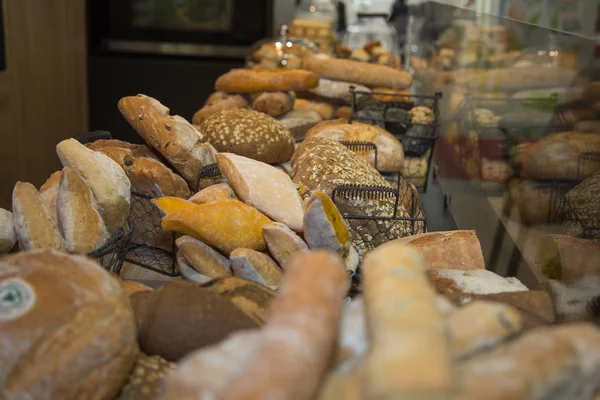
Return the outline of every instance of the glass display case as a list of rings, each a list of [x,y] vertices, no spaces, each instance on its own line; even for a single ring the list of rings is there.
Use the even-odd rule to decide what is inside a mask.
[[[597,44],[594,39],[507,18],[490,15],[445,4],[428,3],[422,11],[428,22],[412,39],[409,65],[413,72],[418,90],[425,93],[442,92],[441,116],[442,130],[434,156],[435,172],[433,183],[444,193],[446,207],[458,229],[475,229],[481,242],[487,268],[504,276],[516,276],[532,289],[548,285],[549,279],[560,280],[569,263],[577,264],[579,278],[596,273],[600,248],[597,244],[600,222],[600,120],[600,65],[597,60]],[[594,250],[584,258],[567,257],[556,243],[570,237]]]

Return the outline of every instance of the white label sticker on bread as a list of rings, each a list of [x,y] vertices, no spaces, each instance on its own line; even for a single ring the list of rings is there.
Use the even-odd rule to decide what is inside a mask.
[[[20,317],[27,313],[32,308],[35,303],[35,294],[33,288],[25,281],[18,278],[14,278],[1,282],[0,283],[0,321],[9,321]]]

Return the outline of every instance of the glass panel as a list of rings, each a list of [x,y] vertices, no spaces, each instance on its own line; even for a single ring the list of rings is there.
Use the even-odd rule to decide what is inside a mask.
[[[163,29],[189,31],[227,32],[231,30],[233,15],[233,0],[134,0],[132,4],[132,22],[135,27],[150,29]]]

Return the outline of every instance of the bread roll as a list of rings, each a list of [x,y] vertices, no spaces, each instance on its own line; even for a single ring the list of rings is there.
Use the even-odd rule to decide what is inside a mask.
[[[159,355],[170,361],[176,361],[193,351],[202,347],[216,343],[234,331],[256,327],[256,323],[240,310],[227,298],[193,283],[181,281],[174,281],[166,284],[154,291],[133,294],[130,298],[136,317],[139,335],[140,346],[145,353],[152,355]]]
[[[363,92],[370,93],[371,91],[368,87],[349,82],[341,82],[338,80],[325,79],[321,78],[317,87],[313,89],[309,89],[308,92],[321,98],[335,100],[343,104],[352,104],[352,96],[350,90],[353,86],[357,92]],[[356,94],[356,100],[362,95]]]
[[[99,248],[110,238],[98,209],[91,189],[85,181],[69,168],[65,167],[62,172],[57,198],[58,220],[58,226],[63,237],[65,249],[70,252],[80,254],[87,254]]]
[[[578,173],[579,157],[582,152],[600,152],[600,135],[591,135],[586,133],[572,132],[562,132],[549,135],[533,144],[526,149],[523,159],[522,172],[523,176],[531,179],[544,180],[563,179],[567,180],[582,179],[588,177],[600,169],[600,163],[586,162],[582,164],[582,170]]]
[[[143,353],[139,353],[126,385],[123,388],[120,395],[116,400],[153,400],[163,398],[164,394],[164,381],[168,374],[175,370],[176,364],[168,361],[159,356],[149,356]]]
[[[373,92],[381,94],[375,94],[371,97],[374,101],[387,103],[388,102],[398,102],[413,103],[410,90],[398,90],[382,87],[380,88],[373,88]]]
[[[160,154],[155,152],[146,145],[134,144],[119,140],[113,139],[109,140],[97,140],[91,143],[86,144],[86,148],[87,147],[95,151],[100,151],[103,149],[111,149],[109,148],[128,150],[133,157],[145,157],[159,160]]]
[[[308,247],[302,238],[301,238],[286,225],[278,222],[274,222],[263,226],[262,230],[264,238],[270,253],[273,257],[284,270],[286,269],[288,264],[295,255],[303,251],[307,251]]]
[[[543,236],[539,243],[537,257],[539,267],[541,271],[547,278],[557,280],[569,284],[589,276],[600,276],[600,243],[590,240],[574,238],[570,236],[553,234]]]
[[[4,209],[0,208],[0,255],[6,254],[14,247],[17,242],[17,237],[14,229],[13,216],[12,212]]]
[[[512,277],[504,278],[490,271],[483,269],[475,269],[466,271],[453,269],[429,269],[427,272],[428,278],[438,293],[445,295],[451,295],[464,293],[479,294],[490,294],[506,292],[515,292],[526,291],[529,289],[516,278]]]
[[[316,137],[320,137],[338,141],[365,142],[369,142],[377,145],[377,169],[383,171],[399,171],[403,165],[404,155],[402,144],[393,136],[385,130],[377,126],[363,123],[356,121],[349,123],[343,120],[336,120],[334,121],[324,121],[318,124],[314,127],[306,134],[305,139]],[[372,165],[374,165],[375,151],[368,151],[367,154],[361,155]]]
[[[294,105],[294,97],[292,93],[278,92],[265,92],[256,97],[252,103],[253,110],[269,115],[273,117],[278,117],[293,109]]]
[[[304,237],[311,250],[323,249],[338,253],[341,257],[345,258],[349,252],[350,240],[348,229],[345,222],[334,203],[326,194],[319,190],[315,190],[306,203],[304,218]]]
[[[201,205],[197,205],[182,199],[170,197],[152,200],[166,215],[162,221],[162,230],[179,232],[196,238],[228,255],[237,248],[243,247],[261,251],[267,249],[262,233],[262,227],[271,222],[267,217],[254,208],[236,200],[223,200]]]
[[[235,69],[217,78],[214,89],[232,93],[246,93],[269,92],[299,90],[304,90],[316,87],[319,81],[318,77],[314,74],[307,71],[299,70],[257,70]]]
[[[303,204],[296,187],[288,175],[274,167],[264,163],[244,157],[229,153],[219,153],[216,158],[221,172],[227,179],[240,199],[249,205],[254,207],[269,217],[276,221],[284,223],[297,232],[303,232]]]
[[[189,265],[197,271],[209,278],[216,278],[230,276],[232,275],[231,266],[229,260],[209,246],[194,238],[189,236],[181,236],[176,241],[177,248]]]
[[[280,123],[289,130],[296,141],[303,140],[306,132],[323,119],[321,117],[317,112],[306,110],[294,110],[289,112],[279,119]]]
[[[256,282],[268,287],[279,287],[281,279],[282,272],[278,265],[268,256],[262,253],[249,249],[239,248],[231,252],[230,261],[232,270],[235,276],[255,282]]]
[[[350,56],[350,59],[353,60],[364,62],[368,62],[370,59],[370,54],[368,53],[363,49],[356,49],[354,50],[353,50]]]
[[[289,160],[294,150],[294,140],[289,130],[271,117],[255,111],[242,109],[224,111],[214,114],[205,120],[199,127],[202,133],[219,152],[230,152],[270,164],[282,163]]]
[[[437,269],[459,269],[464,270],[485,269],[485,264],[480,244],[475,231],[460,231],[436,232],[424,233],[397,239],[391,243],[399,245],[407,245],[417,249],[425,260],[426,265],[430,268]]]
[[[410,74],[387,66],[366,63],[357,61],[337,59],[321,59],[314,57],[306,57],[303,62],[302,68],[313,72],[322,78],[355,83],[367,86],[386,87],[397,89],[405,89],[411,86],[412,82],[412,78]]]
[[[60,180],[62,171],[57,171],[52,174],[40,188],[39,192],[40,196],[46,205],[51,214],[53,219],[58,222],[57,207],[57,197]]]
[[[352,115],[352,108],[349,106],[342,106],[337,109],[334,114],[334,118],[339,119],[349,120]]]
[[[242,96],[238,95],[229,95],[221,92],[224,96],[218,101],[211,101],[208,105],[210,98],[207,100],[207,104],[202,108],[193,114],[192,123],[197,125],[202,123],[207,117],[217,112],[224,110],[239,108],[248,108],[248,103]]]
[[[129,179],[121,167],[109,157],[101,153],[89,149],[74,139],[67,139],[57,144],[57,153],[64,167],[69,167],[86,181],[91,189],[97,202],[98,208],[106,225],[107,231],[111,234],[119,228],[128,229],[127,222],[129,213],[131,186]]]
[[[453,397],[455,387],[452,365],[451,349],[443,318],[437,308],[435,293],[427,281],[424,261],[415,250],[407,246],[385,245],[366,255],[363,270],[363,290],[367,315],[368,330],[371,341],[366,364],[366,378],[365,397],[375,399],[448,399]],[[398,371],[402,371],[402,379],[398,379]]]
[[[524,224],[531,225],[535,225],[546,224],[550,222],[550,212],[552,189],[551,185],[539,185],[537,182],[528,180],[514,180],[509,183],[508,190],[504,196],[504,208],[506,213],[512,216],[515,210],[519,221]]]
[[[140,94],[136,96],[130,96],[120,99],[118,105],[120,111],[128,122],[149,145],[159,151],[181,175],[192,188],[196,186],[199,172],[202,167],[214,163],[214,156],[216,152],[210,144],[202,142],[208,141],[187,121],[179,116],[169,116],[169,109],[153,98]]]
[[[50,212],[41,198],[34,186],[29,183],[17,182],[14,188],[12,197],[14,230],[21,250],[42,249],[63,249],[63,240],[59,232],[56,221],[52,217]]]
[[[325,102],[311,101],[302,102],[298,105],[295,104],[294,109],[301,110],[308,110],[313,111],[318,113],[323,120],[327,120],[332,119],[334,112],[333,106],[330,104]]]
[[[147,291],[152,291],[153,289],[139,282],[128,280],[126,281],[122,281],[122,284],[124,288],[129,296],[135,293]]]
[[[596,327],[588,324],[572,324],[538,329],[530,331],[509,344],[475,358],[461,365],[460,374],[464,400],[502,400],[509,399],[585,400],[589,399],[598,386],[597,376],[600,372],[600,333]]]
[[[229,382],[216,397],[226,399],[262,399],[271,398],[297,400],[313,399],[325,372],[334,346],[342,308],[342,300],[347,290],[347,278],[343,264],[337,256],[323,252],[301,254],[292,261],[284,277],[279,295],[272,304],[268,321],[261,333],[261,339],[255,349],[254,355],[241,365],[239,371],[232,375]],[[313,279],[318,275],[319,279]]]
[[[0,262],[0,290],[3,299],[0,314],[0,329],[2,336],[0,343],[0,352],[2,359],[0,366],[0,396],[4,399],[115,399],[127,379],[138,350],[135,325],[127,294],[118,281],[96,263],[84,257],[49,250],[24,252],[4,257]]]

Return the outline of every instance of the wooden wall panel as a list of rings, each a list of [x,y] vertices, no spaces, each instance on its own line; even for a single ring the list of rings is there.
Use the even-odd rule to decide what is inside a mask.
[[[85,0],[2,0],[4,8],[4,19],[7,54],[7,70],[0,73],[0,207],[9,208],[12,189],[16,180],[28,181],[39,187],[51,173],[61,166],[55,152],[55,146],[60,140],[85,132],[87,127],[87,94]]]

